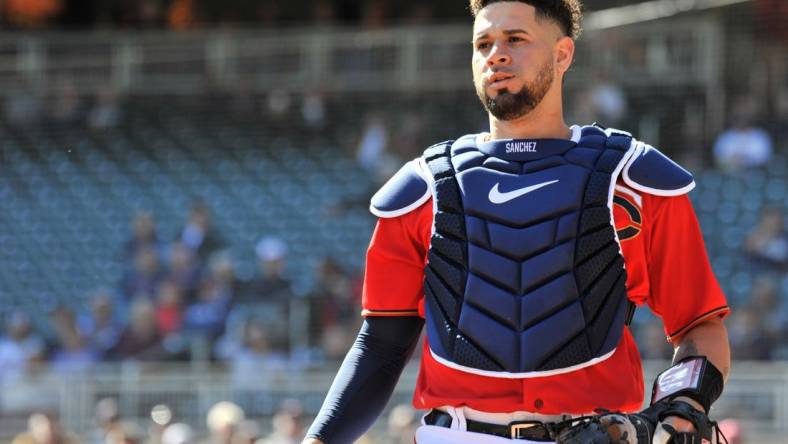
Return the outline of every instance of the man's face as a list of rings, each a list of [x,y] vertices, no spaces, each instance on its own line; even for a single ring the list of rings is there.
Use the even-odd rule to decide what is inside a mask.
[[[480,11],[474,23],[473,46],[473,75],[477,94],[488,112],[500,120],[513,120],[528,114],[539,105],[551,87],[555,78],[554,45],[562,36],[559,26],[550,20],[537,20],[535,8],[524,3],[512,1],[492,3]]]

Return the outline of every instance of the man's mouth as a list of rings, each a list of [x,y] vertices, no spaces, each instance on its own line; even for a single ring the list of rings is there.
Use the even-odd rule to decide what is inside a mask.
[[[509,80],[515,77],[515,76],[509,73],[503,72],[497,72],[490,75],[487,79],[487,83],[489,87],[497,87],[502,86]]]

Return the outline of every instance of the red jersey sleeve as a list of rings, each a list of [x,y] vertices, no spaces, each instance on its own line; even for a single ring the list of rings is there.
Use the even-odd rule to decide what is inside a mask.
[[[725,297],[711,269],[700,228],[691,203],[687,195],[675,197],[664,197],[650,196],[646,204],[649,223],[646,241],[646,250],[650,288],[650,293],[646,301],[653,311],[662,318],[665,330],[669,341],[674,342],[684,333],[694,326],[710,318],[717,316],[724,317],[729,311]]]
[[[367,252],[365,277],[363,286],[362,301],[362,316],[406,316],[423,315],[423,290],[424,270],[431,229],[432,209],[432,200],[428,201],[415,210],[394,218],[382,218],[378,220]]]

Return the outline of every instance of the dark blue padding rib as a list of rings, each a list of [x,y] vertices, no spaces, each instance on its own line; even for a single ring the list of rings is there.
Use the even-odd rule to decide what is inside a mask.
[[[370,211],[378,217],[387,218],[396,217],[407,213],[417,208],[429,199],[431,193],[427,181],[419,173],[420,167],[416,159],[405,164],[371,199]]]
[[[658,150],[648,145],[641,144],[623,171],[623,179],[627,184],[640,191],[655,195],[666,196],[675,196],[685,194],[692,190],[695,184],[692,174],[680,166]]]

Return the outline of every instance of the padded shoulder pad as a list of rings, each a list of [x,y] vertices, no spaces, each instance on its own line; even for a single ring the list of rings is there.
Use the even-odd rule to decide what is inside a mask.
[[[694,188],[695,184],[692,174],[673,161],[654,147],[637,141],[632,142],[636,144],[634,153],[623,170],[622,176],[625,182],[633,188],[646,193],[661,196],[676,196],[686,194]]]
[[[419,207],[430,198],[431,192],[428,181],[424,175],[419,158],[407,163],[378,190],[371,200],[370,211],[375,215],[382,218],[393,218],[407,213]]]

